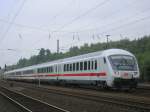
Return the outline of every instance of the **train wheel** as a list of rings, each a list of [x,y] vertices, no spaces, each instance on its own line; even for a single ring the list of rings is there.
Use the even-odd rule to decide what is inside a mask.
[[[103,89],[109,89],[108,84],[107,86],[107,82],[103,82],[101,86]]]

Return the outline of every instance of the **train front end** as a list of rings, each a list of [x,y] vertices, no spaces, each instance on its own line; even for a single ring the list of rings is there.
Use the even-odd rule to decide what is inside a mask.
[[[136,88],[138,83],[139,75],[140,75],[138,66],[137,61],[134,55],[127,51],[123,50],[117,50],[119,51],[108,56],[108,60],[109,60],[112,73],[111,72],[112,82],[112,86],[116,88]]]

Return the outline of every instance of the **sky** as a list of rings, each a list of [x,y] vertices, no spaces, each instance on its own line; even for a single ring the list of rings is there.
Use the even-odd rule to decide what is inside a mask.
[[[106,35],[110,35],[109,37],[109,41],[114,41],[126,38],[128,38],[131,40],[135,39],[140,38],[145,35],[149,35],[150,33],[149,29],[150,25],[150,0],[0,0],[0,66],[15,64],[19,59],[24,58],[28,58],[34,55],[38,54],[40,48],[50,49],[52,53],[57,51],[57,40],[61,41],[60,42],[60,52],[66,52],[70,47],[77,46],[81,46],[88,42],[89,46],[92,43],[102,42],[106,42]]]

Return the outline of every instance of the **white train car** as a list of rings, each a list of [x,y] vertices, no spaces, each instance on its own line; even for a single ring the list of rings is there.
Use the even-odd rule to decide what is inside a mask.
[[[86,54],[72,57],[49,62],[41,64],[35,65],[14,70],[5,72],[5,79],[18,80],[36,81],[37,80],[50,82],[60,83],[79,84],[85,84],[98,86],[107,87],[112,87],[123,88],[121,87],[136,88],[139,77],[139,70],[136,58],[133,54],[125,50],[119,49],[107,49],[109,50],[105,50]]]

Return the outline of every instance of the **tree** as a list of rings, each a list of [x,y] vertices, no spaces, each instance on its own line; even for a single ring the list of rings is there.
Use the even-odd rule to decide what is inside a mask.
[[[44,48],[41,48],[39,53],[37,57],[39,62],[39,63],[44,62],[45,62],[46,59],[45,54],[46,56],[46,52]]]

